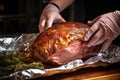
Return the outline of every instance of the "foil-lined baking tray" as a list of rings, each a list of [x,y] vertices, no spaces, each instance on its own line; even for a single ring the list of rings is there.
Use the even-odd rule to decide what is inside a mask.
[[[29,52],[29,48],[32,43],[35,39],[37,37],[38,33],[33,33],[29,34],[24,34],[18,35],[12,36],[14,35],[6,36],[0,36],[0,80],[8,79],[11,80],[21,80],[32,79],[44,76],[50,76],[56,74],[63,73],[67,73],[75,71],[82,68],[92,67],[103,66],[107,66],[107,65],[120,62],[120,47],[115,45],[111,44],[109,48],[105,53],[101,53],[101,52],[96,55],[86,59],[80,59],[72,61],[66,64],[61,66],[51,67],[48,68],[43,66],[42,62],[35,62],[33,61],[29,63],[24,63],[23,59],[28,59],[30,53]],[[24,64],[24,66],[20,67],[20,66]],[[17,57],[15,56],[13,55],[17,55]]]

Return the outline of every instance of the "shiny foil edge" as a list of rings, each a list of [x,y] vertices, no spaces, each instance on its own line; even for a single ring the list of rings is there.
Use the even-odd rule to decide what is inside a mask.
[[[91,67],[93,63],[94,64],[98,62],[100,62],[111,64],[115,63],[120,62],[120,47],[112,44],[107,51],[103,53],[99,53],[95,56],[91,57],[84,61],[81,59],[75,60],[70,62],[65,65],[63,65],[59,67],[47,69],[39,70],[41,69],[29,69],[21,71],[18,71],[9,75],[8,75],[1,77],[0,78],[0,79],[11,78],[17,80],[21,79],[21,75],[23,78],[24,79],[30,79],[43,76],[50,76],[55,74],[69,72],[77,70],[81,68],[85,68],[85,65],[87,65],[87,67]],[[6,37],[0,38],[0,51],[19,51],[20,48],[24,46],[24,49],[27,50],[27,49],[36,37],[38,34],[39,33],[35,33],[31,34],[21,34],[20,36],[10,37]],[[94,66],[93,67],[102,65],[100,64]],[[51,74],[50,72],[51,72],[53,71],[55,72]]]

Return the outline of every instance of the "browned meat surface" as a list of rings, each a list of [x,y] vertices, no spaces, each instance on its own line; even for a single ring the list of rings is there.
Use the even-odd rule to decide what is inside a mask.
[[[37,60],[38,60],[48,63],[55,63],[60,65],[68,63],[68,62],[79,58],[83,58],[88,56],[93,55],[96,50],[94,50],[94,47],[91,47],[89,48],[86,46],[87,42],[84,42],[83,39],[85,34],[89,28],[89,26],[85,24],[81,23],[73,22],[63,22],[65,23],[61,23],[53,25],[52,27],[41,33],[40,33],[34,42],[31,47],[32,47],[32,51],[33,57]]]

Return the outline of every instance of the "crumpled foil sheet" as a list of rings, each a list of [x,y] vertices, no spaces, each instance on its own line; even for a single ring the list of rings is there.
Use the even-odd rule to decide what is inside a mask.
[[[10,74],[8,75],[0,76],[0,79],[3,80],[5,79],[18,80],[30,79],[37,78],[43,76],[50,76],[55,74],[62,73],[72,72],[82,68],[91,67],[104,66],[108,64],[112,64],[115,63],[120,62],[120,47],[112,44],[109,48],[105,53],[101,53],[101,52],[99,53],[95,56],[89,58],[85,60],[80,59],[76,60],[70,62],[65,65],[60,66],[58,67],[46,69],[46,68],[41,70],[39,69],[27,69],[22,71],[18,71]],[[12,36],[2,37],[0,39],[0,52],[5,51],[17,51],[22,50],[26,51],[30,48],[29,47],[32,43],[38,34],[39,33],[34,33],[32,34],[23,34],[18,36],[10,37]]]

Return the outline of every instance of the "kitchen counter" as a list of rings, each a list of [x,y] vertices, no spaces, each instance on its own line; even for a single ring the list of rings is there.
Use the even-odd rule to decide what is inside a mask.
[[[87,68],[78,70],[74,72],[61,74],[57,74],[52,76],[47,77],[43,77],[35,79],[33,80],[120,80],[120,63],[116,63],[118,64],[113,64],[106,67],[101,67]]]

